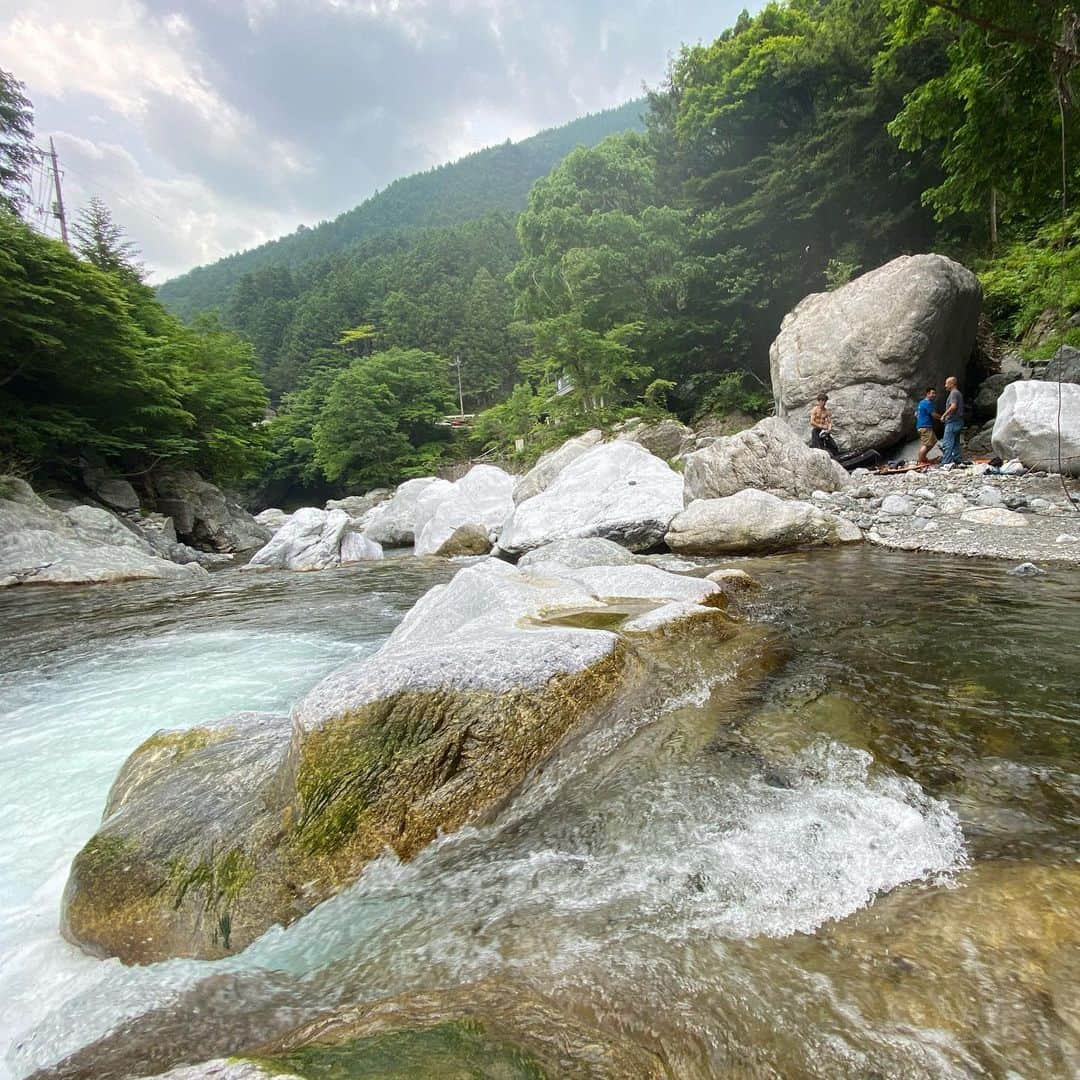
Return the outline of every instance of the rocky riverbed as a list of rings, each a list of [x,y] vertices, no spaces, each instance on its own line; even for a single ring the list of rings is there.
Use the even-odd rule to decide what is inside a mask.
[[[859,470],[853,476],[851,486],[839,492],[816,492],[811,501],[859,527],[868,542],[900,550],[932,552],[1035,563],[1080,564],[1080,512],[1067,498],[1060,477],[1044,473],[1017,475],[995,475],[976,465],[970,468],[947,469],[939,467],[897,475],[882,475]]]

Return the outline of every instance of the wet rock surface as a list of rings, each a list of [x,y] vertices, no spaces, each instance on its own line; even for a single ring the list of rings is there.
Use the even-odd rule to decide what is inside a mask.
[[[342,510],[325,511],[311,506],[297,511],[281,524],[268,543],[251,558],[245,569],[273,568],[297,571],[317,571],[364,561],[377,560],[383,557],[382,547],[360,532],[359,525]]]

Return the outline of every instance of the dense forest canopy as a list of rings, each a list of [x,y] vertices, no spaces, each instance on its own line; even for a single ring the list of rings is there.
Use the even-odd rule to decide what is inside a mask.
[[[20,425],[5,451],[52,462],[84,445],[107,455],[194,461],[218,476],[246,472],[277,491],[386,483],[433,469],[442,459],[527,438],[527,453],[586,425],[665,408],[687,419],[714,409],[765,407],[768,348],[785,313],[807,293],[835,287],[899,254],[936,249],[963,259],[980,271],[994,324],[1003,341],[1022,340],[1032,322],[1050,312],[1051,332],[1029,347],[1045,350],[1079,333],[1066,319],[1080,305],[1072,198],[1080,156],[1073,88],[1079,22],[1072,6],[1048,0],[786,0],[742,16],[712,42],[684,48],[647,100],[402,181],[336,220],[192,272],[160,288],[158,298],[194,323],[183,327],[147,290],[103,207],[91,208],[82,259],[30,233],[7,211],[0,279],[6,297],[0,406]],[[5,75],[0,123],[0,186],[14,209],[28,106],[15,80]],[[468,446],[450,439],[442,417],[458,410],[458,378],[465,412],[478,413]],[[93,255],[95,233],[124,265],[106,265]],[[257,428],[265,386],[278,414]],[[90,363],[96,374],[93,401],[79,375]]]

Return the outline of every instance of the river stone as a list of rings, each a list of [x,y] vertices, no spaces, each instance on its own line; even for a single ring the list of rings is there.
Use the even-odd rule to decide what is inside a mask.
[[[426,494],[418,501],[415,523],[415,555],[433,555],[486,554],[491,548],[490,535],[496,532],[513,509],[512,494],[516,480],[503,470],[493,465],[477,464],[447,490],[440,490],[434,500]],[[467,530],[458,536],[461,529]]]
[[[1070,345],[1062,345],[1044,369],[1040,377],[1042,380],[1054,382],[1060,381],[1075,384],[1080,384],[1080,350]]]
[[[67,938],[98,955],[115,955],[130,964],[176,956],[215,958],[238,950],[275,923],[287,924],[354,880],[366,863],[390,847],[401,859],[411,858],[438,834],[478,820],[506,797],[572,728],[610,713],[618,694],[669,696],[697,667],[700,655],[680,645],[650,667],[645,643],[594,625],[620,623],[630,602],[634,615],[672,602],[719,606],[723,594],[715,583],[682,577],[645,565],[567,569],[546,564],[542,575],[490,558],[467,567],[420,599],[376,654],[341,668],[313,688],[295,707],[290,721],[246,713],[188,731],[158,734],[133,753],[112,787],[101,828],[76,857],[65,896],[63,927]],[[719,611],[711,619],[678,621],[685,634],[706,634],[706,656],[737,630]],[[677,633],[674,623],[659,638]]]
[[[973,402],[975,417],[981,421],[991,420],[996,416],[998,399],[1005,387],[1023,378],[1019,372],[991,374],[981,384]]]
[[[186,580],[206,574],[199,564],[180,565],[158,556],[149,542],[107,511],[97,507],[75,506],[66,511],[53,510],[37,497],[28,483],[20,479],[0,476],[0,588],[22,584],[91,584],[153,579]]]
[[[1060,392],[1060,449],[1061,471],[1067,475],[1080,476],[1080,385],[1073,383],[1053,383],[1030,380],[1013,383],[1006,388],[999,399],[998,412],[993,431],[994,452],[1004,459],[1018,459],[1029,469],[1059,472],[1059,388]]]
[[[185,543],[195,548],[222,553],[229,553],[258,549],[270,539],[270,530],[261,525],[234,500],[217,487],[190,470],[159,475],[154,481],[157,511],[173,518],[179,538]]]
[[[102,466],[88,465],[82,471],[82,479],[86,487],[97,499],[116,510],[130,512],[140,510],[140,498],[129,481],[117,476]]]
[[[258,523],[271,531],[271,534],[275,533],[289,520],[290,515],[284,511],[278,508],[267,508],[255,515],[255,519]]]
[[[424,477],[407,481],[399,486],[392,498],[379,504],[367,512],[361,520],[364,533],[367,537],[385,547],[400,547],[412,545],[414,541],[417,507],[422,497],[427,494],[431,497],[437,493],[450,491],[452,485],[448,481],[433,477]]]
[[[598,537],[610,539],[634,551],[645,551],[660,544],[671,520],[683,507],[683,478],[662,461],[634,442],[617,441],[592,447],[563,468],[545,491],[518,504],[504,525],[498,541],[500,549],[512,555],[522,553],[557,539]]]
[[[912,499],[906,496],[897,494],[889,494],[884,497],[880,508],[882,513],[892,516],[909,516],[915,512],[915,504]]]
[[[73,861],[63,900],[60,930],[66,938],[96,956],[117,956],[126,963],[150,963],[174,957],[215,958],[243,949],[274,921],[289,922],[305,910],[299,880],[292,879],[278,841],[292,798],[292,727],[287,717],[255,713],[242,713],[186,731],[162,731],[150,737],[129,757],[111,788],[100,828]]]
[[[352,518],[357,519],[361,518],[374,507],[392,498],[393,493],[390,489],[379,488],[362,495],[353,495],[338,499],[328,500],[323,508],[328,511],[337,509],[345,512]]]
[[[674,419],[667,419],[652,423],[639,423],[620,433],[617,438],[637,442],[650,452],[664,460],[671,460],[677,456],[694,434],[691,428]]]
[[[850,485],[849,475],[825,451],[810,449],[786,423],[772,416],[735,435],[718,439],[709,446],[684,456],[685,500],[721,498],[749,488],[767,491],[780,497],[809,498],[814,491],[826,493],[839,490]]]
[[[948,492],[941,497],[938,504],[940,509],[944,514],[951,515],[959,514],[968,509],[970,504],[963,494],[953,492]]]
[[[556,540],[533,549],[522,556],[517,564],[520,569],[535,569],[540,572],[544,563],[554,563],[569,568],[599,565],[632,565],[635,560],[633,554],[624,547],[611,541],[596,537],[581,539]]]
[[[1007,571],[1010,576],[1021,576],[1021,577],[1045,575],[1046,572],[1031,562],[1024,562]]]
[[[809,441],[809,410],[819,393],[827,393],[839,443],[850,452],[888,448],[914,432],[914,406],[929,385],[941,387],[947,375],[962,376],[974,345],[982,293],[976,277],[960,264],[937,254],[902,256],[832,292],[808,296],[786,317],[769,353],[777,416],[787,421],[804,441]]]
[[[737,568],[721,568],[708,574],[706,579],[719,585],[724,591],[736,593],[759,590],[761,586],[760,582],[747,572]]]
[[[977,506],[986,507],[1002,506],[1004,502],[1001,492],[998,488],[987,485],[983,485],[976,494],[974,500]]]
[[[725,498],[695,501],[673,520],[665,541],[673,551],[699,555],[746,553],[765,553],[812,545],[829,545],[862,540],[862,532],[852,524],[807,502],[782,500],[766,492],[748,489]]]
[[[327,569],[362,561],[382,559],[383,553],[380,546],[359,532],[355,522],[342,510],[325,511],[308,506],[297,511],[281,526],[268,543],[253,556],[244,569],[261,568],[275,568],[296,571],[311,571]]]
[[[564,467],[604,440],[601,430],[593,429],[580,436],[569,439],[560,446],[543,454],[530,471],[519,479],[513,491],[513,500],[516,505],[544,492]]]
[[[998,527],[1027,527],[1029,523],[1025,515],[1000,507],[983,507],[968,509],[961,514],[961,520],[965,522]]]

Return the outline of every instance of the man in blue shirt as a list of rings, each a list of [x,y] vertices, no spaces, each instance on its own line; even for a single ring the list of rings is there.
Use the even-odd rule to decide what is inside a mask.
[[[928,387],[923,398],[918,404],[916,411],[916,425],[920,442],[920,447],[917,461],[919,465],[928,465],[928,453],[936,445],[937,440],[933,425],[934,420],[940,419],[940,415],[933,410],[937,390],[933,387]]]
[[[963,429],[964,411],[964,399],[958,388],[958,380],[953,375],[945,381],[945,387],[948,392],[946,407],[940,418],[944,421],[944,436],[942,440],[942,464],[961,464],[960,446],[960,435]]]

